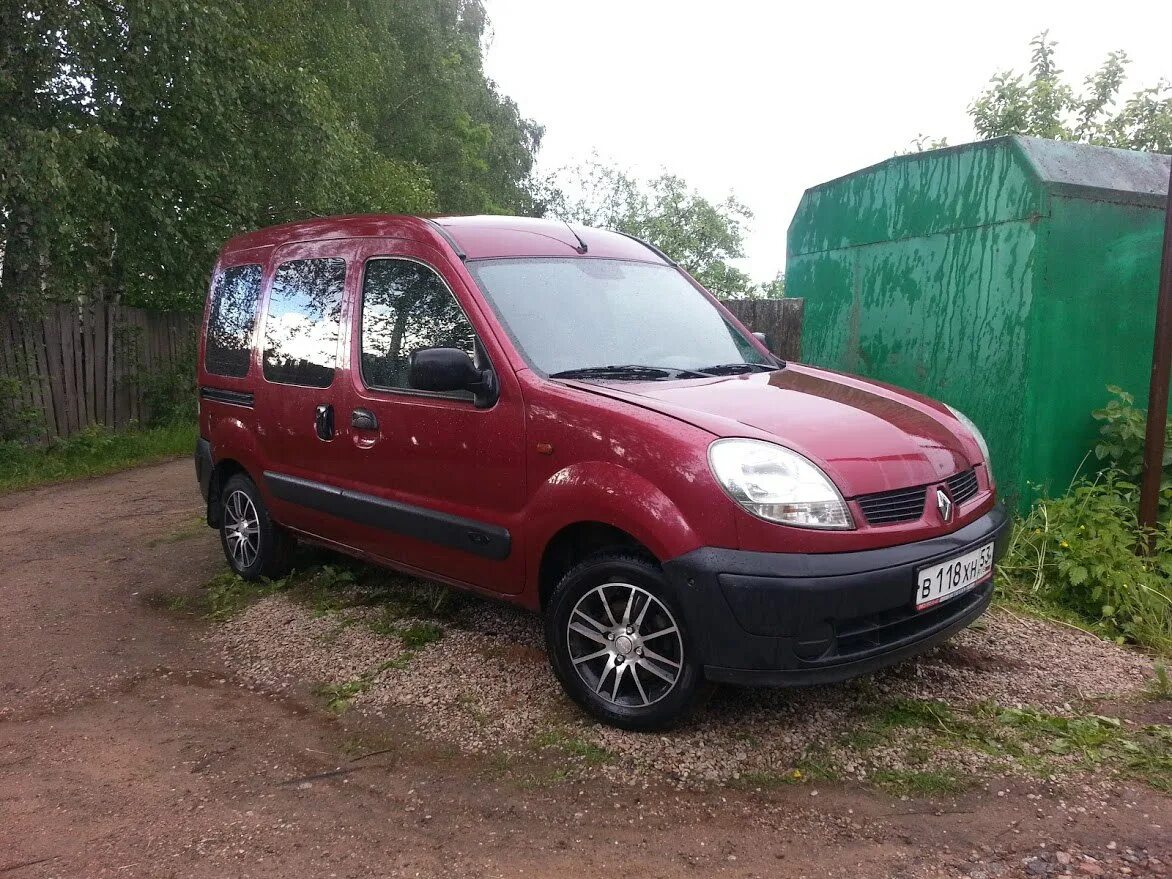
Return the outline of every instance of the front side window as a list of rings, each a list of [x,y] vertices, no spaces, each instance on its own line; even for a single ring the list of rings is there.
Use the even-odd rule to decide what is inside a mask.
[[[434,347],[457,348],[476,359],[474,330],[449,288],[434,270],[420,263],[404,259],[385,258],[368,261],[363,284],[361,369],[363,380],[368,387],[395,390],[410,390],[409,365],[411,355],[420,349]],[[452,395],[471,398],[469,392],[457,392]]]
[[[608,259],[485,259],[467,265],[532,366],[549,375],[597,372],[622,379],[624,373],[613,367],[638,367],[624,371],[628,378],[690,378],[776,368],[680,272],[669,266]]]
[[[245,377],[250,367],[253,332],[255,327],[262,273],[261,265],[242,265],[223,269],[214,285],[208,323],[205,348],[205,368],[209,373],[231,377]]]
[[[266,379],[273,382],[313,387],[328,387],[332,382],[337,362],[337,351],[345,275],[345,261],[339,258],[292,260],[279,266],[273,281],[265,327],[263,370]]]

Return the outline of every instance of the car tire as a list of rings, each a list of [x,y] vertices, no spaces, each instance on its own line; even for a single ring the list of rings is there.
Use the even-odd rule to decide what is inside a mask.
[[[568,695],[582,708],[606,724],[633,731],[656,731],[673,727],[689,717],[709,690],[676,592],[654,561],[629,553],[608,551],[593,555],[574,566],[556,586],[546,609],[545,636],[552,668]]]
[[[224,553],[230,568],[243,579],[254,580],[264,577],[274,579],[284,576],[290,568],[295,541],[282,527],[273,522],[255,483],[244,474],[238,473],[229,478],[220,492],[221,511],[219,532]]]

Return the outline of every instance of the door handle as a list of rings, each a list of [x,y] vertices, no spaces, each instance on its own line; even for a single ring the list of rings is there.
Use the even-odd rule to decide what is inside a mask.
[[[321,404],[316,407],[315,418],[315,431],[318,438],[325,441],[331,440],[334,436],[334,410],[332,405],[328,404]]]
[[[363,408],[353,409],[351,416],[351,426],[353,429],[366,431],[377,431],[379,428],[379,423],[375,414],[368,409]]]

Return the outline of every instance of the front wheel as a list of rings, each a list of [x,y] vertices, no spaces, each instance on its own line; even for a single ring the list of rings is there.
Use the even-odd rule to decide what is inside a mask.
[[[674,589],[654,563],[643,558],[615,552],[604,552],[586,559],[570,570],[557,586],[549,604],[545,628],[547,646],[554,671],[571,699],[602,722],[629,730],[646,731],[666,729],[684,720],[695,708],[706,689],[693,643]]]

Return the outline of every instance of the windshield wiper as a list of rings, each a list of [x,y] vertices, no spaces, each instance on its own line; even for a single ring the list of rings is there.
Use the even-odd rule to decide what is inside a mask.
[[[638,380],[659,380],[689,377],[707,377],[704,373],[695,370],[639,365],[610,365],[606,366],[587,367],[565,370],[550,374],[550,378],[574,379],[603,378]]]
[[[776,365],[757,363],[740,362],[707,366],[695,371],[708,375],[734,375],[757,371],[766,372],[774,371],[780,368]]]

